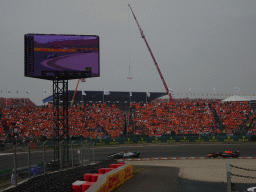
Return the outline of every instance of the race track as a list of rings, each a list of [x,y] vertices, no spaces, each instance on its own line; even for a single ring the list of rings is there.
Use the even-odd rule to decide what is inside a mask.
[[[98,54],[96,53],[78,53],[76,54],[66,55],[57,57],[52,59],[48,59],[43,62],[43,65],[52,69],[65,70],[74,70],[85,71],[86,66],[87,67],[91,67],[92,71],[92,73],[98,73]]]
[[[256,143],[246,143],[244,144],[193,144],[161,145],[145,146],[147,145],[137,146],[129,146],[107,147],[98,147],[94,149],[95,160],[107,159],[108,154],[116,152],[127,151],[140,151],[140,158],[148,158],[171,157],[205,157],[208,153],[213,152],[222,152],[226,150],[230,150],[234,151],[236,150],[240,151],[240,157],[256,157]],[[12,153],[0,153],[0,170],[6,168],[13,168],[14,166]],[[28,156],[26,152],[17,153],[17,167],[23,167],[28,165]],[[43,151],[37,152],[31,152],[31,165],[37,164],[43,161]],[[89,154],[88,149],[84,149],[84,159],[93,159],[93,150],[91,149]],[[46,151],[46,161],[50,161],[53,160],[53,151]],[[74,155],[75,159],[79,159],[79,154],[77,149],[74,149]]]

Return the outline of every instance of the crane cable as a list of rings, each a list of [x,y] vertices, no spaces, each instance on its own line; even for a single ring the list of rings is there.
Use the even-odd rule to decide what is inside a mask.
[[[131,79],[131,83],[133,78],[132,76],[130,66],[130,24],[129,26],[129,70],[127,79]]]

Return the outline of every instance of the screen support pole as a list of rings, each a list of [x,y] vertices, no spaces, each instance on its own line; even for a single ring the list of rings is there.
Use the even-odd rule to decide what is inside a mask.
[[[68,144],[69,140],[69,136],[68,115],[68,80],[60,80],[57,78],[53,80],[53,115],[54,135],[54,161],[60,161],[60,160],[69,162],[69,148]],[[63,147],[60,147],[60,143],[61,141],[65,141],[67,142],[63,144]],[[62,158],[61,156],[60,158],[60,149],[64,150],[61,154],[63,154]]]

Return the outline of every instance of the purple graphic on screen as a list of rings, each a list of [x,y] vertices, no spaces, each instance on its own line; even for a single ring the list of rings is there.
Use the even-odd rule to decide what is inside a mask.
[[[84,40],[97,39],[97,37],[91,36],[67,36],[51,35],[36,35],[38,36],[34,36],[34,41],[41,44],[57,41],[61,41],[78,40]]]
[[[46,71],[61,72],[65,72],[74,73],[71,71],[78,72],[82,72],[87,71],[89,67],[91,72],[91,77],[99,77],[99,36],[88,36],[66,35],[48,35],[30,34],[26,34],[25,37],[25,76],[39,78],[43,78],[42,76]]]

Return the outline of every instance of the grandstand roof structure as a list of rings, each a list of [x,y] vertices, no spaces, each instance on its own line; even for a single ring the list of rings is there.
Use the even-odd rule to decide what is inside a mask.
[[[75,96],[74,103],[82,103],[80,102],[87,103],[92,103],[103,102],[103,91],[85,91],[86,95],[82,95],[82,91],[77,91]],[[129,97],[130,92],[129,92],[110,91],[110,95],[104,95],[104,102],[107,103],[129,103],[130,101],[130,95]],[[146,92],[132,92],[131,101],[131,102],[135,102],[137,103],[141,102],[145,103],[146,101]],[[165,92],[150,92],[150,97],[147,97],[147,102],[151,102],[151,101],[166,95],[168,94]],[[52,95],[48,97],[44,99],[43,98],[43,103],[50,102],[52,101],[53,97],[53,95]],[[68,94],[69,101],[71,102],[74,94],[74,91],[70,90]]]
[[[230,97],[229,97],[221,101],[224,101],[222,102],[237,101],[256,101],[256,96],[241,96],[235,95]]]

